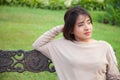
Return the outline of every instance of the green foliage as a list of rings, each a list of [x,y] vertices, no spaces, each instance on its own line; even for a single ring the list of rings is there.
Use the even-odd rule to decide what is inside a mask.
[[[65,9],[64,1],[56,0],[49,0],[48,10],[49,9],[54,10],[58,10]]]
[[[0,3],[0,5],[4,5],[15,6],[25,6],[33,8],[35,7],[36,8],[45,8],[53,10],[58,10],[65,9],[64,0],[45,0],[47,1],[41,0],[1,0]],[[48,3],[47,4],[47,2],[48,2]]]
[[[104,2],[99,2],[96,0],[80,0],[76,3],[73,3],[73,5],[79,5],[83,7],[88,10],[104,10],[105,9],[105,5]]]
[[[68,7],[65,3],[69,3],[65,1],[67,0],[44,0],[46,1],[42,0],[1,0],[0,3],[0,5],[4,5],[15,6],[26,6],[34,8],[34,7],[37,8],[42,8],[54,10],[61,10],[66,9],[72,6],[80,5],[81,6],[89,10],[104,10],[105,8],[105,6],[103,2],[99,2],[95,0],[79,0],[78,2],[73,0],[72,0],[72,4],[69,5],[71,6]]]
[[[103,22],[105,23],[105,22],[109,23],[113,25],[119,25],[120,27],[120,0],[114,0],[108,1],[110,0],[105,0],[106,6],[106,12],[107,12],[104,18]]]

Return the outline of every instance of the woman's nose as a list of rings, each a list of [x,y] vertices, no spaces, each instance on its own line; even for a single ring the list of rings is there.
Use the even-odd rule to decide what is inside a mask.
[[[84,29],[87,30],[91,29],[90,28],[90,26],[86,24],[85,25]]]

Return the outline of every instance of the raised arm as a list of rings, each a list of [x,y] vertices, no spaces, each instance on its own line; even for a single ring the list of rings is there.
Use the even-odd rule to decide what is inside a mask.
[[[36,48],[34,49],[39,50],[40,47],[48,43],[49,42],[56,36],[61,32],[62,32],[63,26],[64,25],[59,25],[61,26],[57,26],[46,32],[41,36],[32,44],[33,48]]]

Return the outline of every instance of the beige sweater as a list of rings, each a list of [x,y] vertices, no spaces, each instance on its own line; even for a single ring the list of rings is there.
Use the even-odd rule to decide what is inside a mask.
[[[59,27],[59,26],[52,29],[44,34],[35,41],[32,46],[37,50],[41,51],[42,53],[51,59],[54,64],[59,80],[120,80],[120,77],[119,72],[117,67],[116,58],[114,54],[114,52],[112,48],[109,43],[108,43],[104,41],[98,41],[89,43],[85,43],[74,41],[73,42],[65,39],[64,38],[56,40],[52,40],[54,37],[62,31],[62,27]]]

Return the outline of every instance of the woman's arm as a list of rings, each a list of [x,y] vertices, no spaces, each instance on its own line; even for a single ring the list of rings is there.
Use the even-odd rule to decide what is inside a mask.
[[[110,44],[108,44],[110,51],[111,54],[116,64],[118,65],[116,57],[116,55],[115,51]]]
[[[60,25],[60,26],[55,27],[50,30],[46,32],[41,36],[32,44],[33,48],[37,49],[42,46],[49,42],[56,36],[61,32],[62,32],[63,26],[64,25]]]
[[[43,53],[41,54],[43,54],[49,58],[51,59],[50,52],[49,51],[49,47],[51,47],[49,43],[50,43],[51,40],[61,32],[62,32],[63,29],[63,25],[62,25],[55,27],[50,30],[46,32],[41,36],[32,44],[33,48],[41,52]]]
[[[109,52],[112,56],[115,63],[118,65],[117,62],[116,55],[115,51],[111,45],[111,44],[108,43],[108,42],[101,40],[105,45],[107,45]]]
[[[107,69],[107,80],[120,80],[120,74],[118,68],[118,66],[115,62],[110,50],[108,50],[107,57],[108,62]]]

